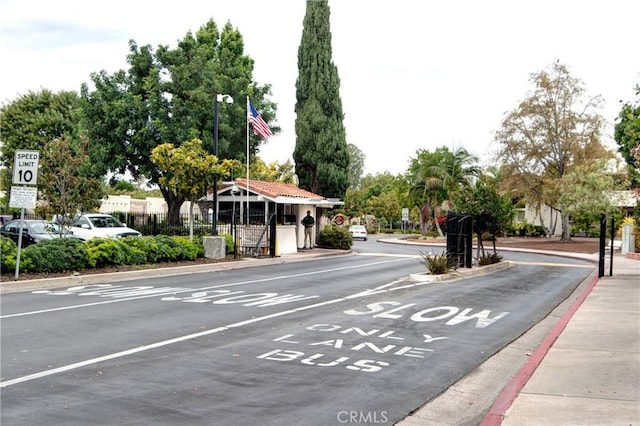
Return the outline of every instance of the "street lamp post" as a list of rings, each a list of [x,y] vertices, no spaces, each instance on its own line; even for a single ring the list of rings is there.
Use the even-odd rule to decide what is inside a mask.
[[[218,114],[218,102],[225,102],[229,104],[233,104],[233,99],[230,95],[224,94],[216,94],[214,102],[214,121],[213,144],[213,153],[218,159],[218,129],[219,125]],[[213,204],[215,209],[215,213],[213,219],[213,229],[212,234],[217,237],[218,233],[217,225],[218,219],[218,205],[217,182],[217,175],[213,182]]]

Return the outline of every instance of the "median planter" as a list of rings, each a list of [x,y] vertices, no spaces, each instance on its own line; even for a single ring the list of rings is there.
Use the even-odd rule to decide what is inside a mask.
[[[447,273],[434,275],[427,272],[416,274],[410,274],[408,277],[408,281],[415,282],[428,282],[433,283],[456,280],[473,276],[480,276],[489,273],[508,268],[512,266],[512,263],[507,261],[501,261],[501,262],[484,266],[475,266],[471,268],[460,268]]]

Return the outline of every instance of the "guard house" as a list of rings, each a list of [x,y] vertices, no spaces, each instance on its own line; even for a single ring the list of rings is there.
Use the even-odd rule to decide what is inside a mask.
[[[314,242],[322,226],[325,211],[344,204],[341,200],[329,199],[289,184],[251,180],[239,178],[231,182],[224,182],[218,190],[218,234],[235,235],[236,244],[243,255],[279,255],[298,252],[304,245],[304,229],[300,222],[309,209],[316,220],[314,235]],[[213,196],[209,195],[206,200],[213,201]]]

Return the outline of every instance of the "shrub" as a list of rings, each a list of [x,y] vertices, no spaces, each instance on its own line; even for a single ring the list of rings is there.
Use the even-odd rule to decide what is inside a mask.
[[[153,236],[143,236],[141,237],[127,237],[122,239],[123,243],[124,242],[133,249],[142,253],[143,253],[145,258],[143,263],[156,263],[159,255],[158,252],[158,244]]]
[[[325,226],[318,235],[318,246],[320,247],[346,250],[352,248],[353,240],[351,235],[346,227],[332,226]]]
[[[192,241],[188,237],[178,236],[171,237],[177,242],[181,244],[183,248],[183,253],[184,259],[189,260],[193,260],[204,255],[204,248],[202,242],[196,238]],[[229,235],[226,241],[228,249],[230,235]],[[233,242],[231,239],[232,246],[233,248]]]
[[[90,265],[90,258],[87,250],[84,241],[72,238],[57,238],[49,240],[45,240],[27,247],[21,251],[20,270],[27,272],[59,272],[79,270],[85,268]],[[12,258],[8,258],[7,267],[11,262],[11,267],[15,268],[16,261],[15,254]]]
[[[17,253],[17,246],[14,241],[9,238],[0,236],[0,271],[3,273],[9,272],[12,269],[8,266],[7,262],[12,260],[13,264],[13,269],[15,269],[15,260]]]
[[[455,263],[452,257],[445,253],[439,254],[435,254],[419,252],[422,258],[421,262],[427,269],[432,275],[444,274],[448,272],[454,268]]]
[[[226,254],[234,253],[234,245],[233,236],[229,234],[222,234],[219,236],[223,236],[225,239],[225,246]]]
[[[494,253],[488,256],[481,256],[478,261],[479,266],[484,266],[501,262],[503,258],[500,254],[496,253]]]
[[[159,235],[154,237],[156,242],[158,245],[158,257],[157,262],[168,262],[182,260],[185,258],[184,249],[183,245],[170,236],[163,235]]]
[[[125,265],[142,264],[146,263],[146,254],[138,248],[129,245],[125,242],[126,238],[121,239],[107,238],[93,238],[85,242],[89,253],[90,265],[93,267],[100,267],[112,265]],[[129,238],[140,238],[138,237],[126,237]]]

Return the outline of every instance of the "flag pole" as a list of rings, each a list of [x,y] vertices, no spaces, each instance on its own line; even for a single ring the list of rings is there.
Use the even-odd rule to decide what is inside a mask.
[[[246,156],[246,208],[247,226],[250,223],[249,218],[249,211],[250,213],[249,206],[249,157],[250,153],[249,146],[249,121],[250,107],[250,103],[249,96],[247,96],[247,100],[246,104],[247,108],[247,112],[246,119],[247,117],[246,132],[246,151],[247,149]]]

